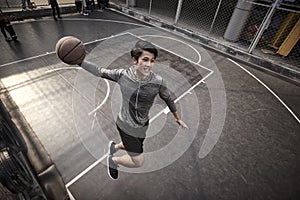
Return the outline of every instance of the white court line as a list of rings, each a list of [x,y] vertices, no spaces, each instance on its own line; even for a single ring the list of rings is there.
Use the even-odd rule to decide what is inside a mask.
[[[55,53],[55,51],[50,51],[52,52],[46,52],[46,53],[35,56],[30,57],[7,63],[0,65],[0,68],[13,64],[19,63],[24,61],[31,60],[36,58],[40,58],[51,54]],[[94,40],[95,41],[92,41],[84,43],[84,45],[95,43],[103,40],[109,39],[115,37],[121,36],[124,35],[129,34],[129,32],[126,32],[122,33],[119,34],[113,35],[103,38]]]
[[[300,122],[299,118],[294,114],[294,113],[280,98],[277,94],[273,91],[263,82],[254,75],[249,71],[243,67],[242,66],[231,59],[230,58],[226,58],[230,61],[235,64],[246,72],[250,75],[260,83],[272,94],[276,97],[279,101],[290,113],[298,122],[299,124]]]
[[[66,187],[67,192],[69,196],[70,200],[75,200],[74,196],[72,194],[68,188]]]
[[[137,26],[142,27],[150,27],[148,26],[143,24],[139,24],[130,22],[123,21],[109,20],[103,19],[99,19],[83,18],[64,18],[63,21],[89,21],[104,22],[109,22],[116,23],[125,24]],[[52,20],[48,19],[50,20],[48,21],[54,21]]]
[[[97,165],[108,156],[108,153],[107,153],[104,155],[99,159],[83,171],[70,181],[66,184],[67,189],[69,187],[78,180],[84,175],[92,169]]]
[[[0,65],[0,68],[13,64],[19,63],[25,61],[33,59],[42,57],[50,54],[55,53],[55,51],[51,52],[46,52],[46,53],[31,57],[25,58],[26,59],[22,59],[15,61],[11,62]]]
[[[62,68],[57,68],[49,70],[48,70],[44,73],[49,73],[56,72],[60,75],[58,76],[62,76],[61,78],[70,85],[75,90],[80,94],[82,94],[68,81],[59,73],[57,71],[65,70],[82,69],[81,67],[64,67]],[[110,87],[109,83],[105,78],[104,80],[107,86],[107,92],[105,97],[103,101],[98,105],[95,109],[88,113],[88,115],[90,115],[94,113],[94,119],[96,116],[96,111],[102,107],[105,103],[107,100],[109,96],[110,91]],[[89,102],[89,99],[83,95],[82,96]],[[94,124],[94,120],[93,119],[92,127],[93,129]],[[91,103],[90,103],[91,105],[93,104]]]
[[[201,83],[204,83],[204,80],[210,76],[212,73],[213,75],[213,71],[212,71],[207,75],[194,85],[185,92],[180,96],[174,100],[175,103],[185,96],[185,95],[190,94],[191,91],[197,86]],[[150,123],[153,121],[163,113],[166,114],[170,111],[168,107],[165,107],[164,109],[159,112],[153,117],[149,120],[149,124]]]
[[[201,61],[201,56],[199,52],[191,45],[178,39],[171,37],[167,36],[153,35],[143,35],[139,37],[142,37],[140,38],[147,37],[156,37],[165,38],[176,41],[180,43],[182,43],[188,46],[196,52],[198,56],[198,61],[195,63],[200,63]]]
[[[73,69],[71,70],[76,69],[83,69],[80,67],[68,67],[70,66],[67,67],[57,68],[45,71],[45,73],[50,73],[62,70],[68,70]]]
[[[99,109],[100,109],[102,105],[106,102],[109,96],[110,91],[110,87],[109,83],[107,79],[104,79],[105,83],[106,81],[107,87],[107,91],[106,95],[104,99],[99,106],[98,106],[93,110],[89,113],[87,114],[90,115],[94,113]]]
[[[125,24],[137,26],[144,27],[149,27],[149,24],[148,26],[143,24],[139,24],[131,22],[113,20],[105,19],[100,19],[82,18],[78,18],[74,17],[76,18],[64,18],[61,20],[59,21],[88,21],[105,22],[110,22],[114,23]],[[39,19],[38,22],[54,22],[52,18],[42,18],[44,19]],[[21,22],[20,21],[16,23],[21,24],[37,22],[36,20],[25,20]],[[140,21],[139,19],[138,21]]]
[[[156,44],[153,42],[152,42],[154,45],[160,48],[173,54],[189,62],[199,66],[200,67],[210,72],[214,72],[212,70],[207,68],[208,67],[205,67],[202,65],[196,62],[182,56],[172,51],[162,47],[161,46]],[[138,36],[132,33],[129,32],[127,33],[133,36],[142,39],[140,40],[145,40],[142,37],[144,36]],[[181,43],[188,44],[184,42],[183,42]]]
[[[104,79],[105,83],[106,81],[107,88],[107,92],[105,97],[101,103],[100,104],[98,103],[99,104],[94,110],[87,114],[90,115],[94,113],[92,125],[92,130],[94,127],[95,121],[97,113],[96,111],[102,107],[104,105],[108,98],[110,93],[110,85],[108,81],[109,80]]]

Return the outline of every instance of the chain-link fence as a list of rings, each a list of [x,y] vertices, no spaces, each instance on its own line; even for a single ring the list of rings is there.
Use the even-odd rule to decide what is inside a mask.
[[[110,2],[121,6],[130,8],[165,22],[200,34],[240,49],[245,52],[254,54],[279,63],[287,64],[290,68],[300,68],[300,45],[299,41],[300,35],[300,0],[210,0],[209,2],[206,0],[139,0],[110,0]],[[0,0],[0,7],[21,7],[21,0]],[[48,5],[48,0],[33,0],[37,6]],[[58,4],[74,4],[75,0],[58,0]]]
[[[112,3],[122,6],[130,7],[132,9],[143,13],[148,16],[154,17],[173,25],[189,30],[235,47],[243,51],[257,55],[275,62],[287,64],[290,68],[300,68],[300,46],[299,42],[300,34],[300,0],[210,0],[212,1],[201,0],[111,0]]]
[[[288,5],[283,3],[277,5],[272,13],[272,7],[269,8],[270,19],[260,24],[260,29],[257,30],[257,35],[262,34],[258,39],[257,44],[254,43],[253,47],[253,51],[249,49],[253,54],[257,54],[262,55],[267,59],[273,60],[275,62],[283,63],[287,64],[292,67],[300,67],[300,45],[299,41],[300,35],[300,1],[297,6],[296,4],[290,4],[293,2],[288,2]],[[297,3],[296,1],[293,3]]]

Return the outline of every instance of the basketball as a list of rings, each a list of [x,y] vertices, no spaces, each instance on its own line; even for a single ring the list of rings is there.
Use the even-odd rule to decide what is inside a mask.
[[[84,59],[86,54],[85,47],[82,41],[75,37],[71,36],[67,36],[62,38],[56,43],[56,53],[59,58],[65,63],[73,65],[80,64],[81,64]]]

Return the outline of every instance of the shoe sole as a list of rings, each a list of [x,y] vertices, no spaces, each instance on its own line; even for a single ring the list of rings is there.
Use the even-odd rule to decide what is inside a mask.
[[[107,156],[107,172],[109,176],[112,180],[116,180],[119,178],[114,179],[116,178],[114,178],[110,175],[109,166],[109,156]]]
[[[111,155],[110,148],[110,147],[112,143],[112,142],[111,140],[108,144],[108,155]]]

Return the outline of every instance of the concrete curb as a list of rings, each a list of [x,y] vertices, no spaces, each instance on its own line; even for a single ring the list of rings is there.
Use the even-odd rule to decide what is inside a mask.
[[[24,139],[27,146],[28,151],[26,156],[31,166],[34,170],[34,173],[37,178],[40,185],[43,189],[44,194],[46,195],[47,199],[59,200],[63,200],[67,198],[68,194],[63,180],[60,173],[51,159],[48,153],[45,149],[27,121],[22,114],[7,90],[3,88],[3,91],[0,97],[2,101],[12,120],[18,129],[20,133]],[[4,88],[2,83],[0,80],[0,87]]]
[[[12,17],[12,21],[16,21],[26,19],[36,19],[48,16],[52,16],[52,10],[50,6],[44,6],[36,9],[25,11],[21,11],[21,9],[7,9],[9,8],[3,9],[2,7],[2,11]],[[77,11],[75,5],[74,6],[68,5],[69,6],[63,5],[65,6],[60,6],[60,8],[61,14],[76,13]]]

